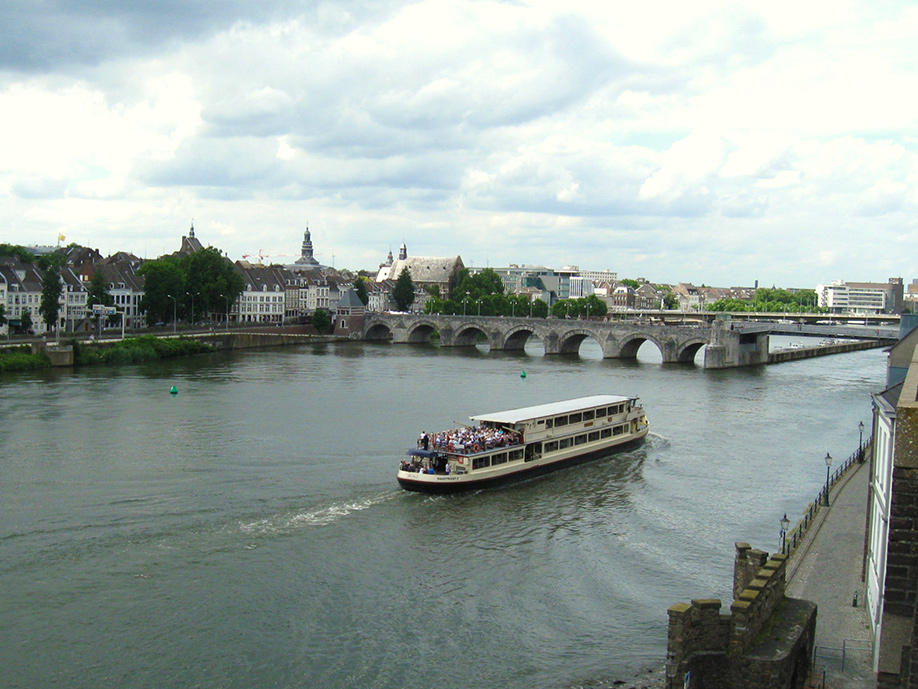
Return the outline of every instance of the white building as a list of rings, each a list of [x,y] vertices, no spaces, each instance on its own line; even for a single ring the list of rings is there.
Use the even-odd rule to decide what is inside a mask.
[[[903,280],[899,278],[890,278],[888,283],[863,283],[836,281],[826,285],[817,285],[816,290],[820,307],[828,308],[832,313],[859,314],[902,313],[903,300]]]

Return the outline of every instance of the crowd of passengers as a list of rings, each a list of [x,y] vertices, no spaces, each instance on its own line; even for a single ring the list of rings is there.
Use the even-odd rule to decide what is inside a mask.
[[[471,454],[489,450],[500,447],[505,447],[522,444],[522,435],[515,431],[481,425],[476,427],[465,427],[436,433],[431,436],[424,432],[418,440],[418,447],[427,450],[433,449],[438,451],[465,454]]]

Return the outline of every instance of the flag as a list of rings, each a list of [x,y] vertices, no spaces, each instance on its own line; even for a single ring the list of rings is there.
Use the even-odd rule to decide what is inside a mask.
[[[59,234],[58,237],[58,241],[60,242],[65,240],[66,239],[65,235],[61,234]]]

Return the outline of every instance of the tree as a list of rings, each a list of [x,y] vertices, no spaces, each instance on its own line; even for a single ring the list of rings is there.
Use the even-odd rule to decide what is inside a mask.
[[[320,332],[328,331],[331,325],[331,318],[327,310],[319,308],[315,311],[312,317],[312,323],[315,329]]]
[[[138,269],[138,273],[145,278],[144,295],[141,301],[140,308],[146,311],[148,323],[167,322],[172,322],[178,305],[172,298],[178,299],[185,291],[184,286],[185,278],[178,259],[171,256],[146,263]]]
[[[584,313],[590,317],[600,318],[606,316],[608,312],[608,305],[595,294],[589,294],[584,300]]]
[[[112,306],[114,303],[114,298],[109,292],[109,284],[101,268],[96,268],[93,276],[90,282],[87,299],[87,307],[91,309],[91,307],[97,304],[105,306]]]
[[[180,293],[180,312],[195,317],[208,311],[221,312],[225,310],[227,303],[232,304],[244,290],[244,281],[228,259],[224,258],[216,248],[208,247],[183,257],[180,267],[184,275],[184,288]],[[192,306],[195,313],[190,315]]]
[[[27,309],[22,311],[20,318],[20,332],[28,333],[32,329],[33,325],[32,316],[31,310]]]
[[[60,310],[60,297],[63,287],[58,267],[52,267],[45,271],[42,281],[42,290],[39,311],[48,329],[54,328],[56,330],[58,326],[58,318]]]
[[[367,306],[369,299],[365,278],[358,276],[353,283],[353,287],[356,295],[365,306]]]
[[[7,324],[8,320],[5,313],[5,305],[0,304],[0,327],[1,327]]]
[[[415,300],[415,289],[412,277],[409,269],[405,266],[397,279],[392,294],[397,306],[400,311],[408,311]]]
[[[541,299],[535,299],[532,304],[531,308],[533,317],[542,318],[547,318],[549,313],[549,307],[547,302]]]
[[[667,292],[663,297],[663,304],[666,310],[674,310],[678,307],[679,303],[677,297],[671,292]]]

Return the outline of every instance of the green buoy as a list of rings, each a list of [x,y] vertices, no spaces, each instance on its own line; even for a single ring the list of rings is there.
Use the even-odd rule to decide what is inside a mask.
[[[523,371],[520,373],[520,377],[524,379],[525,379],[527,375],[525,371]]]
[[[174,385],[173,385],[170,390],[170,394],[172,394],[174,395],[178,393],[177,387]]]

